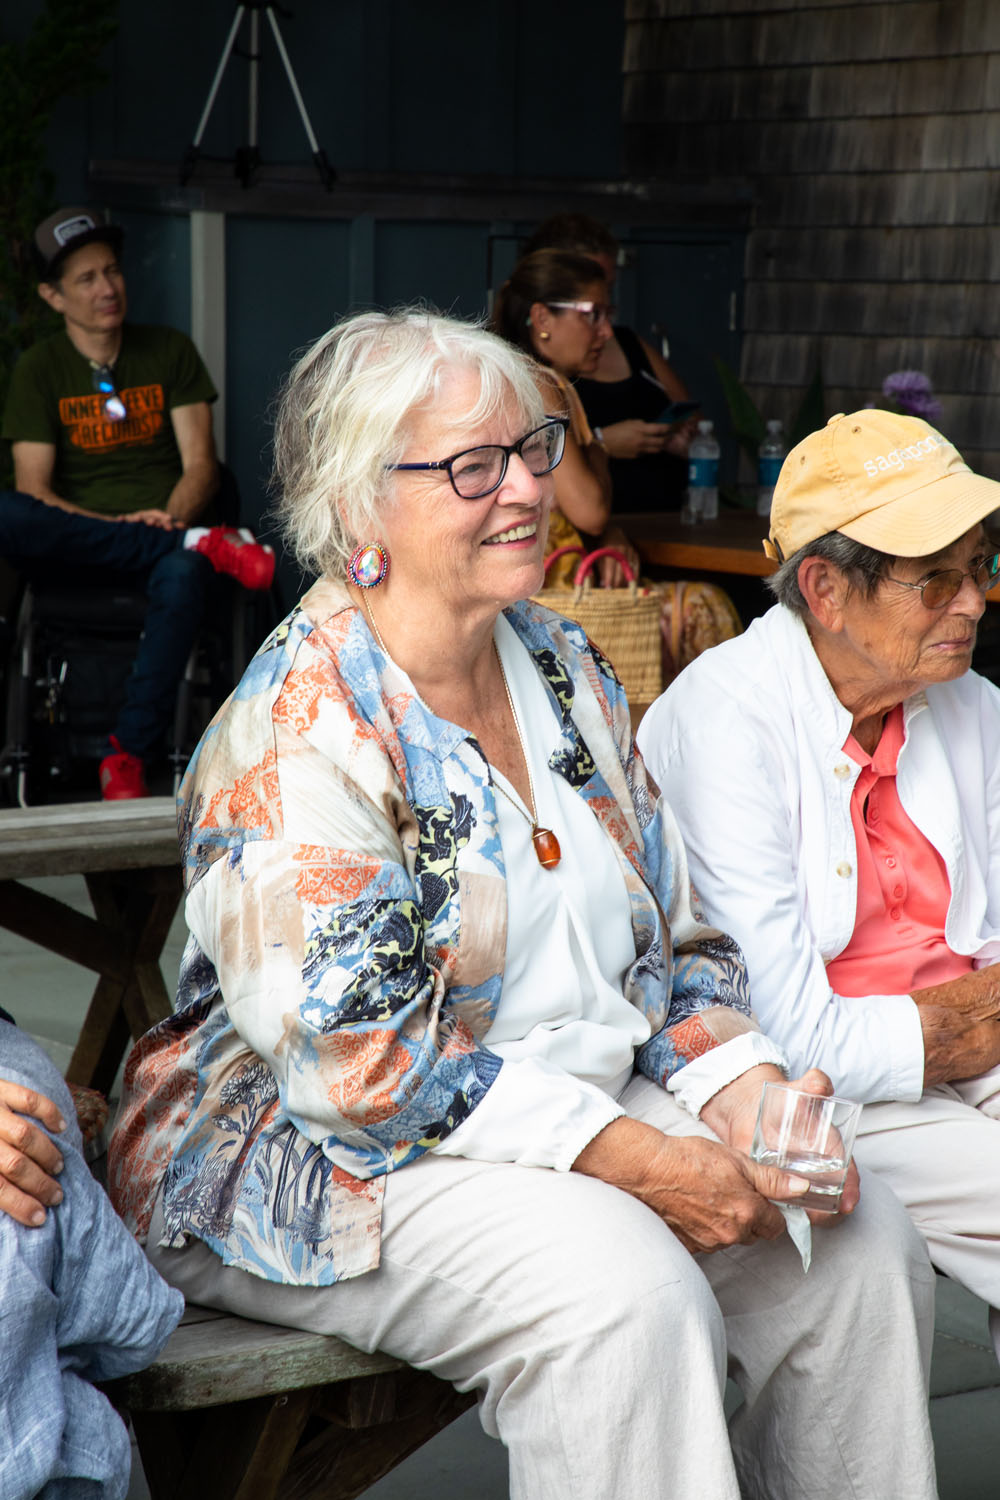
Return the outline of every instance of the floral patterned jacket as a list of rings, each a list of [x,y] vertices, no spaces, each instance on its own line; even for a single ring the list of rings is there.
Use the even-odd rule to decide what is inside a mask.
[[[385,1174],[406,1166],[446,1137],[474,1109],[499,1072],[502,1060],[482,1044],[501,998],[506,928],[505,875],[489,769],[473,736],[429,712],[378,646],[344,588],[325,579],[316,585],[265,643],[201,741],[180,791],[179,822],[191,934],[182,963],[176,1011],[139,1041],[129,1059],[122,1109],[111,1145],[110,1184],[115,1206],[142,1241],[162,1182],[166,1245],[200,1238],[228,1262],[272,1280],[320,1286],[376,1267]],[[674,868],[687,869],[674,823],[632,746],[627,703],[612,670],[578,627],[531,602],[506,612],[559,708],[563,731],[549,764],[585,799],[612,841],[630,898],[636,957],[626,977],[625,995],[649,1019],[652,1035],[637,1056],[638,1067],[660,1083],[695,1056],[740,1031],[753,1029],[742,957],[731,940],[699,923]]]

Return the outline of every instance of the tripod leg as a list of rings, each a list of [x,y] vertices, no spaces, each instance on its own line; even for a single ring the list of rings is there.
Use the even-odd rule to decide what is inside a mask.
[[[260,159],[258,140],[259,134],[258,86],[260,54],[259,7],[253,4],[250,8],[250,49],[248,55],[248,139],[246,147],[237,151],[235,162],[236,175],[245,187],[249,187],[253,181]]]
[[[182,162],[180,180],[183,185],[190,176],[198,156],[201,142],[209,118],[246,9],[245,4],[237,4],[234,19],[213,80],[193,142],[187,149]]]
[[[316,138],[287,52],[283,40],[273,6],[267,4],[266,12],[291,90],[296,103],[318,172],[325,187],[330,190],[335,174]]]

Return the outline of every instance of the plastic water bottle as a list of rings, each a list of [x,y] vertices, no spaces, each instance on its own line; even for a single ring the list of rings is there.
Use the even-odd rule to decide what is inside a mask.
[[[718,471],[720,451],[711,420],[699,420],[698,431],[689,448],[688,485],[685,504],[682,509],[680,518],[682,522],[691,523],[713,519],[718,516]]]
[[[757,515],[766,517],[770,515],[774,489],[786,452],[781,421],[777,419],[770,419],[766,425],[766,435],[759,446],[758,459]]]

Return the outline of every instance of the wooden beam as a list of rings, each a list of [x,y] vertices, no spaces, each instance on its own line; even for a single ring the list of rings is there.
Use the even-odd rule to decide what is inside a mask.
[[[12,880],[2,880],[0,884],[0,925],[28,941],[35,943],[63,958],[98,973],[123,981],[129,971],[128,957],[113,934],[100,923],[44,893]]]
[[[226,457],[226,270],[225,214],[199,209],[190,214],[191,275],[191,335],[216,385],[218,397],[213,409],[213,422],[216,450],[221,461]]]

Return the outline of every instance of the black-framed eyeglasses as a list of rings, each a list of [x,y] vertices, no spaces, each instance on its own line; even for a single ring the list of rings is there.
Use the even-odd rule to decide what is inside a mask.
[[[93,389],[104,397],[103,407],[105,415],[112,421],[124,420],[128,414],[125,405],[117,391],[112,367],[106,364],[92,367],[92,379]]]
[[[421,470],[446,470],[453,489],[460,498],[471,500],[482,498],[499,488],[505,476],[510,456],[516,453],[532,474],[539,477],[555,469],[563,456],[568,419],[561,417],[548,417],[544,424],[510,445],[485,445],[465,450],[448,458],[431,462],[402,463],[386,466],[392,470],[414,471]]]
[[[557,301],[549,301],[545,304],[549,309],[572,310],[581,314],[594,328],[605,318],[611,324],[617,311],[615,307],[604,303],[585,300],[561,300]]]
[[[1000,553],[995,553],[983,559],[967,572],[956,569],[951,569],[935,572],[920,583],[912,583],[886,574],[887,580],[905,587],[919,590],[923,604],[930,609],[939,609],[944,607],[956,597],[966,577],[971,578],[984,595],[1000,573]]]

